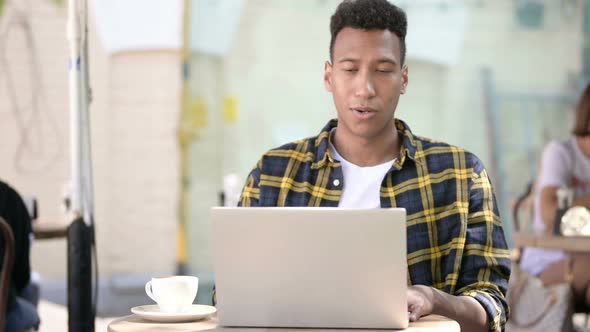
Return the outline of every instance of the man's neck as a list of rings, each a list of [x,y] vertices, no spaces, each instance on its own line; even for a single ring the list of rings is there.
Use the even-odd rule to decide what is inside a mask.
[[[336,129],[332,137],[332,143],[340,155],[348,161],[358,166],[365,167],[378,165],[392,160],[398,157],[400,152],[401,142],[397,129],[393,125],[393,128],[382,135],[372,138],[361,138],[353,135],[343,130]]]

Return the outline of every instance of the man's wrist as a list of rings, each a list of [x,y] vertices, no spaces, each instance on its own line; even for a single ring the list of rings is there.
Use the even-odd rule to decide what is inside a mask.
[[[426,300],[430,305],[428,312],[432,314],[445,315],[441,311],[446,307],[444,295],[446,294],[431,286],[422,285],[418,285],[416,289],[422,293]]]
[[[430,287],[430,295],[432,306],[432,313],[438,315],[449,317],[453,317],[452,310],[448,310],[451,308],[451,304],[448,298],[450,295],[433,287]]]
[[[489,323],[487,314],[479,302],[470,296],[464,295],[455,296],[444,292],[435,288],[432,288],[433,308],[432,313],[450,318],[456,320],[461,326],[461,328],[470,331],[474,331],[487,330]]]

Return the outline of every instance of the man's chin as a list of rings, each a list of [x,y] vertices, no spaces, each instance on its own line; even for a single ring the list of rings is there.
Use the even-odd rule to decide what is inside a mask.
[[[353,127],[352,130],[353,135],[357,137],[369,140],[374,139],[384,134],[389,130],[387,125],[384,126],[384,122],[377,121],[370,123],[359,124]]]
[[[353,130],[353,134],[356,138],[368,141],[374,140],[378,138],[382,132],[382,131],[374,129],[370,130],[371,129],[356,129],[358,130]]]
[[[393,131],[395,127],[394,122],[392,117],[391,121],[388,123],[387,119],[379,118],[372,119],[367,121],[356,121],[356,119],[351,119],[349,118],[343,121],[341,118],[339,118],[338,127],[345,127],[342,131],[348,132],[348,136],[356,137],[360,139],[371,140],[383,135],[385,131],[389,131],[389,127]]]

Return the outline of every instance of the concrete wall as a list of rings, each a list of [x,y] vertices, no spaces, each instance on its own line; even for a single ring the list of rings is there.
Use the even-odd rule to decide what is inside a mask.
[[[176,140],[181,81],[179,51],[130,52],[111,55],[106,54],[91,23],[90,30],[90,74],[94,100],[91,109],[97,238],[98,253],[101,277],[127,273],[173,273],[175,265],[178,188],[178,150]],[[54,6],[52,1],[36,0],[31,2],[30,19],[34,50],[27,43],[21,27],[13,25],[0,49],[6,56],[8,67],[0,65],[0,178],[12,184],[24,195],[35,195],[39,201],[41,218],[53,218],[61,215],[60,207],[62,187],[69,177],[69,129],[67,65],[68,47],[65,34],[66,20],[66,8]],[[66,275],[66,240],[35,241],[32,254],[32,265],[45,279],[60,279]],[[7,70],[11,74],[22,109],[18,115],[8,97]],[[18,130],[18,117],[26,117],[30,131],[30,143],[24,148],[18,148],[24,134]],[[0,33],[4,34],[14,12],[7,7],[0,19]],[[31,91],[36,91],[40,101],[37,113],[30,111]],[[33,72],[29,64],[31,57],[39,61],[40,72]]]

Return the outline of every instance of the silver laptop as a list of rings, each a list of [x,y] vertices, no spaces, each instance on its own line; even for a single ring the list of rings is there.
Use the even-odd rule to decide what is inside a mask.
[[[211,212],[213,225],[214,266],[219,324],[225,326],[258,327],[361,328],[406,328],[408,324],[407,302],[406,215],[405,209],[280,208],[213,208]]]

